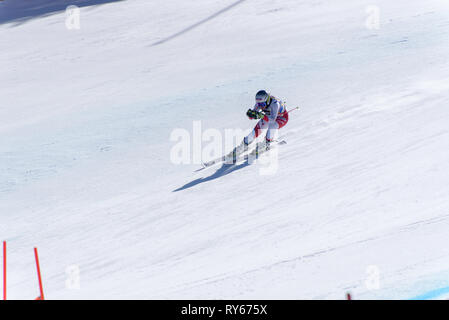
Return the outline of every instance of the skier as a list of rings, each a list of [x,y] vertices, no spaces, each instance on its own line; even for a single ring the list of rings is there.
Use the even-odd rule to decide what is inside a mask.
[[[255,97],[256,102],[253,108],[248,110],[246,113],[249,119],[259,119],[259,120],[254,129],[249,135],[245,137],[241,144],[234,150],[234,157],[244,149],[247,149],[248,145],[250,144],[261,134],[262,130],[267,129],[267,132],[265,138],[265,144],[267,151],[270,147],[270,143],[274,140],[277,130],[285,126],[288,121],[288,114],[284,102],[266,92],[265,90],[260,90]]]
[[[288,121],[288,112],[285,105],[282,101],[266,92],[265,90],[260,90],[255,97],[256,103],[252,109],[248,109],[247,113],[246,113],[249,119],[257,119],[259,120],[254,129],[249,135],[244,138],[240,145],[236,147],[228,154],[216,159],[203,163],[203,167],[208,167],[220,161],[232,161],[232,163],[236,163],[238,156],[247,150],[249,145],[261,134],[262,130],[268,129],[267,130],[264,143],[258,143],[254,151],[257,159],[259,152],[259,147],[269,150],[270,148],[270,143],[274,140],[277,130],[285,126]]]

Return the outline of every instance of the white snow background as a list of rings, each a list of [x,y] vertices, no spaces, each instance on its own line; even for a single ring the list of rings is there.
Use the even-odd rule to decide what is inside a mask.
[[[8,241],[8,299],[33,299],[39,295],[32,247],[38,246],[46,299],[343,299],[348,290],[357,299],[381,299],[440,298],[449,292],[449,2],[442,0],[304,0],[196,0],[60,1],[64,6],[45,7],[51,0],[41,0],[36,10],[18,6],[14,0],[0,1],[0,240]],[[245,128],[248,132],[255,125],[244,116],[258,89],[266,89],[302,110],[291,113],[288,125],[280,131],[288,144],[279,148],[280,167],[276,175],[260,175],[258,165],[239,165],[227,171],[219,166],[197,172],[198,165],[174,165],[170,160],[170,133],[176,128],[192,129],[192,122],[201,120],[203,129]],[[67,30],[65,5],[80,5],[80,30]],[[80,289],[68,289],[66,269],[74,264],[80,271]],[[367,28],[371,5],[380,10],[380,28]],[[369,285],[372,270],[379,271],[378,288]]]

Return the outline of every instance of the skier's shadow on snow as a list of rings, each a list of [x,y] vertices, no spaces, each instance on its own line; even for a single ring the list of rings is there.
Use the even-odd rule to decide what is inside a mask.
[[[184,190],[205,182],[211,181],[231,173],[237,170],[239,170],[251,164],[247,161],[244,162],[238,165],[230,164],[223,164],[216,172],[209,176],[208,177],[196,179],[175,190],[172,192],[176,192]]]

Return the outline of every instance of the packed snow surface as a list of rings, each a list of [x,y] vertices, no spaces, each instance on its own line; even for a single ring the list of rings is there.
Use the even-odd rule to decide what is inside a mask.
[[[7,0],[0,2],[0,239],[8,242],[8,299],[34,299],[39,294],[32,247],[38,247],[46,299],[343,299],[348,291],[357,299],[381,299],[439,298],[449,293],[449,47],[449,3],[444,0],[341,0],[234,0],[22,1]],[[280,134],[288,143],[279,147],[279,169],[272,175],[261,174],[261,163],[216,166],[199,172],[200,164],[174,164],[170,156],[174,143],[170,138],[175,128],[190,131],[201,121],[201,130],[239,128],[249,132],[255,124],[244,115],[260,88],[286,100],[288,108],[300,106]],[[79,5],[80,29],[67,28],[66,5]]]

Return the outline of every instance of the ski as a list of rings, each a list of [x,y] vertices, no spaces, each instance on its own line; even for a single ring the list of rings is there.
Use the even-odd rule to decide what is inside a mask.
[[[216,164],[224,162],[228,159],[234,164],[242,158],[239,156],[248,151],[248,148],[242,148],[236,152],[237,146],[234,150],[225,155],[207,162],[202,163],[203,167],[196,171],[198,171],[210,167]],[[258,142],[255,147],[251,151],[251,152],[244,156],[242,159],[247,160],[251,157],[256,159],[265,152],[271,150],[266,148],[266,142],[265,141],[261,142]],[[288,143],[284,140],[279,141],[277,140],[271,143],[273,144],[280,145]]]
[[[222,156],[220,157],[215,159],[207,162],[203,162],[202,164],[204,169],[205,168],[212,166],[217,163],[225,161],[226,156]]]
[[[206,168],[218,163],[225,162],[226,160],[227,159],[231,159],[232,157],[234,164],[236,160],[242,153],[243,153],[247,151],[247,148],[240,148],[238,152],[238,147],[235,147],[232,151],[227,154],[213,160],[207,162],[203,162],[203,168]]]
[[[260,155],[273,149],[271,148],[267,148],[267,146],[265,142],[259,142],[253,150],[249,153],[245,155],[244,154],[243,160],[248,161],[251,159],[258,159]],[[283,145],[287,143],[285,140],[279,140],[281,141],[276,140],[271,143],[272,147],[274,145]]]

